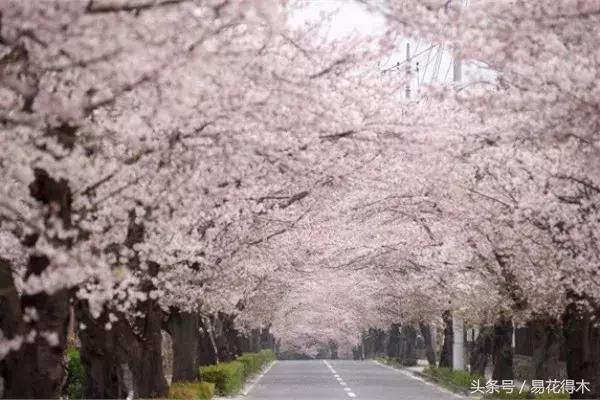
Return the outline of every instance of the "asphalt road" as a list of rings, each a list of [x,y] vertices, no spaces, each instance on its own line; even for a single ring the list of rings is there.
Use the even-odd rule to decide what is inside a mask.
[[[251,400],[346,400],[350,399],[373,400],[439,400],[456,399],[460,397],[414,378],[404,373],[370,361],[328,360],[311,360],[309,361],[277,361],[247,393],[243,398]]]

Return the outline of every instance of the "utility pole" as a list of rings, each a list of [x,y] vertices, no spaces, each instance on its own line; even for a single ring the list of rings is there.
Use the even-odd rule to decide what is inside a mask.
[[[407,79],[406,86],[406,99],[410,99],[411,89],[411,69],[410,48],[410,43],[406,43],[406,65],[407,63],[406,70]]]
[[[466,370],[465,358],[464,335],[464,321],[453,312],[452,322],[453,324],[453,345],[452,368],[456,370]],[[456,87],[462,78],[462,63],[460,59],[455,56],[453,62],[453,81]]]

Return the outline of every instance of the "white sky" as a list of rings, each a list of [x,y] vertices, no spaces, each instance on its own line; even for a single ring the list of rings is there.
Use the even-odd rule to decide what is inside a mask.
[[[385,27],[385,21],[380,17],[368,12],[366,8],[360,4],[354,2],[339,0],[312,0],[308,2],[307,7],[298,13],[295,18],[299,24],[307,20],[311,21],[316,20],[323,14],[327,14],[338,11],[338,13],[333,20],[329,34],[333,38],[338,38],[348,34],[357,33],[361,35],[365,35],[381,33]],[[291,22],[296,23],[296,21]]]
[[[330,29],[326,33],[329,38],[339,38],[349,34],[370,35],[376,35],[385,32],[385,20],[380,16],[370,13],[364,6],[353,1],[333,0],[309,0],[306,7],[297,13],[292,19],[292,24],[300,26],[303,22],[317,20],[323,14],[329,14],[338,10],[331,23]],[[393,55],[387,60],[382,60],[382,69],[393,67],[398,62],[404,62],[406,58],[406,44],[410,42],[411,64],[411,70],[415,77],[412,87],[412,92],[418,90],[420,86],[440,82],[450,82],[453,78],[452,57],[447,48],[438,44],[428,51],[432,44],[422,41],[406,40],[399,44],[399,51],[397,55]],[[474,72],[472,68],[463,67],[463,80],[468,80]],[[406,70],[406,63],[401,68],[403,74]],[[417,77],[417,67],[419,72]]]

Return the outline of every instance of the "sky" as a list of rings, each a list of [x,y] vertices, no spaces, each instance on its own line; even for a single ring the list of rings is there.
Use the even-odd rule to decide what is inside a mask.
[[[301,25],[306,21],[315,21],[323,14],[337,12],[333,18],[327,35],[333,39],[340,38],[346,35],[354,34],[365,35],[376,35],[385,32],[385,21],[383,17],[371,13],[362,5],[355,1],[331,0],[308,0],[306,8],[300,11],[292,18],[291,23],[295,25]],[[411,64],[411,71],[415,77],[411,90],[413,94],[425,85],[453,81],[453,59],[451,53],[443,43],[434,44],[423,41],[405,39],[399,45],[399,52],[382,61],[380,68],[385,69],[392,68],[399,62],[404,62],[406,57],[406,44],[410,44]],[[469,80],[471,75],[475,74],[473,67],[463,66],[463,80]],[[402,72],[406,71],[405,62],[402,67]]]

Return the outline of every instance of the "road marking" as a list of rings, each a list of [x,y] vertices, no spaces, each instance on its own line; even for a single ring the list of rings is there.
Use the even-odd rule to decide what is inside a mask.
[[[342,386],[347,386],[347,383],[343,381],[343,380],[339,374],[335,371],[331,365],[327,360],[323,360],[323,361],[328,368],[332,373],[334,377],[339,383]],[[347,387],[342,388],[344,389],[349,398],[357,398],[356,394],[352,392],[351,388]]]
[[[249,393],[259,382],[271,369],[277,362],[277,360],[274,360],[257,378],[249,387],[245,389],[242,393],[243,396],[247,396]]]

